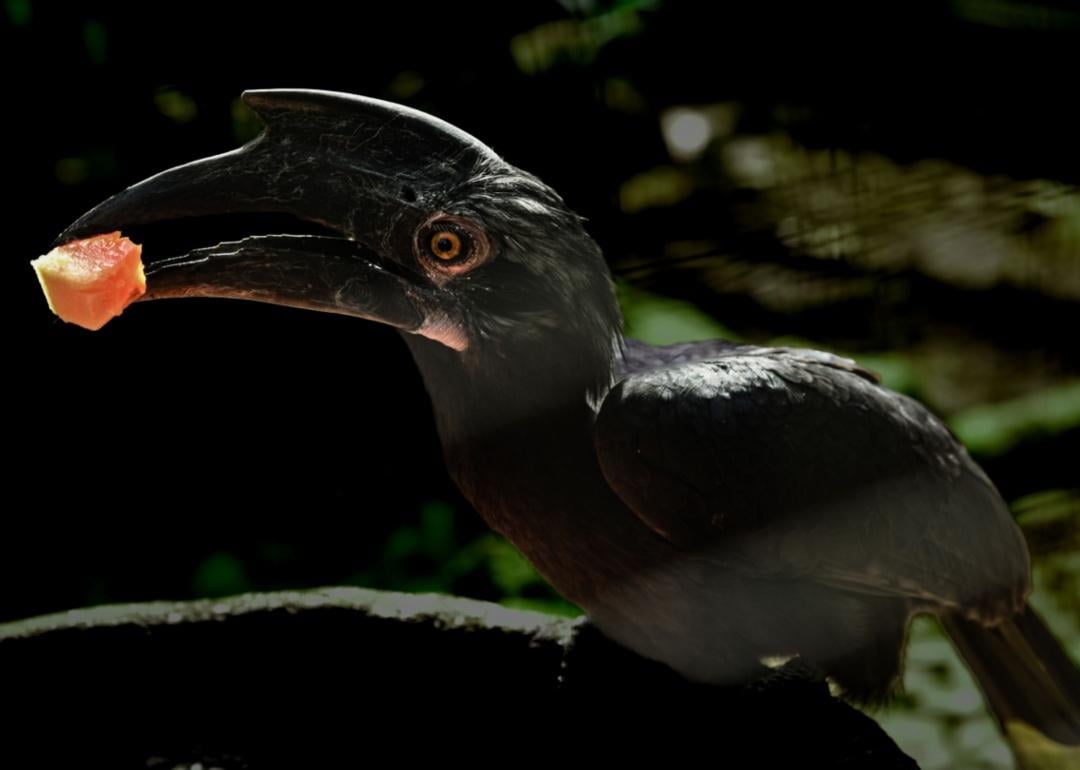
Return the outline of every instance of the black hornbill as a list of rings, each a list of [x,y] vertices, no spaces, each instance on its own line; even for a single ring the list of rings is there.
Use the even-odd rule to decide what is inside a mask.
[[[978,677],[999,721],[1023,720],[1063,743],[1080,743],[1080,676],[1024,600],[1030,588],[1027,548],[1000,495],[952,434],[920,404],[879,386],[875,376],[848,359],[812,350],[746,346],[714,341],[655,348],[624,337],[611,278],[600,250],[556,192],[456,127],[411,108],[346,94],[301,89],[245,92],[244,100],[265,122],[264,133],[238,150],[166,170],[108,199],[70,225],[57,243],[156,220],[233,212],[283,212],[330,227],[339,236],[261,235],[198,249],[148,266],[148,299],[192,296],[241,298],[345,314],[389,324],[401,330],[427,385],[450,474],[489,525],[509,539],[562,595],[582,607],[605,635],[693,680],[722,684],[755,675],[763,658],[797,655],[859,702],[885,699],[898,684],[907,624],[913,612],[936,613]]]

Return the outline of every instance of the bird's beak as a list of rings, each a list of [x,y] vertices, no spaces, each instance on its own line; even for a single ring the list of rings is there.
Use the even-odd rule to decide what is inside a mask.
[[[441,120],[403,106],[347,94],[306,90],[247,91],[242,98],[265,122],[265,130],[253,141],[234,151],[189,163],[157,174],[109,198],[79,218],[58,237],[56,244],[146,223],[215,214],[260,212],[284,213],[328,227],[335,235],[264,235],[250,236],[154,261],[152,243],[146,244],[148,299],[191,296],[240,298],[360,316],[413,332],[446,311],[446,299],[417,263],[413,246],[415,234],[438,204],[434,191],[451,189],[484,159],[497,157],[480,142]]]

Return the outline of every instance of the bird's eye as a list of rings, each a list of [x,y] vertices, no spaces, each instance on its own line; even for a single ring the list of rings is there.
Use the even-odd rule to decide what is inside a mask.
[[[441,261],[451,261],[461,257],[464,246],[462,237],[451,229],[440,229],[433,233],[430,239],[430,253]]]
[[[490,254],[489,242],[482,228],[472,220],[463,217],[444,214],[438,214],[421,227],[417,234],[417,249],[419,254],[430,268],[445,274],[455,275],[467,272],[483,263]]]

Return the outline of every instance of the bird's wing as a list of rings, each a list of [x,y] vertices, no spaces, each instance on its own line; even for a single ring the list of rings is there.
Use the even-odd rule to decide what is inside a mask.
[[[633,374],[616,384],[602,403],[595,426],[595,447],[605,478],[622,500],[654,530],[686,549],[755,575],[808,578],[854,591],[903,596],[997,616],[1026,593],[1028,569],[1026,547],[1001,497],[952,434],[919,403],[879,386],[873,376],[846,359],[819,352],[788,349],[748,348],[694,362],[680,363]]]

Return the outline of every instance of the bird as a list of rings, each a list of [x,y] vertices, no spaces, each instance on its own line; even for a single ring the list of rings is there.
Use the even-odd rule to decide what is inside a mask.
[[[611,274],[600,248],[558,193],[469,134],[438,118],[409,107],[359,95],[307,89],[263,89],[241,96],[265,125],[261,135],[236,150],[162,171],[101,202],[66,228],[55,244],[157,221],[231,213],[280,212],[323,226],[329,234],[255,234],[174,255],[148,265],[146,301],[194,296],[242,299],[344,314],[399,329],[423,378],[450,476],[489,526],[509,540],[560,594],[583,609],[598,630],[615,642],[693,682],[727,685],[759,676],[763,659],[796,659],[834,684],[844,698],[869,705],[885,703],[900,687],[907,630],[913,614],[936,615],[972,670],[1001,726],[1023,721],[1059,743],[1080,745],[1080,673],[1026,600],[1031,588],[1029,550],[1001,495],[954,435],[921,403],[883,387],[876,375],[848,358],[818,350],[736,344],[723,339],[654,347],[626,337]]]

